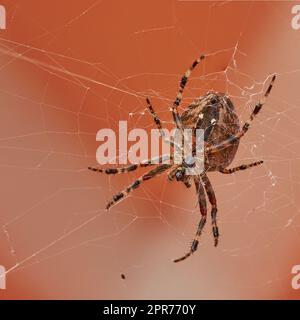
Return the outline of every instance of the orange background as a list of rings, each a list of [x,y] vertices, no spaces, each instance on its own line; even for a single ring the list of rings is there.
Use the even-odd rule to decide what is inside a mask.
[[[300,32],[291,28],[291,8],[294,2],[226,2],[135,0],[109,0],[62,1],[14,0],[1,2],[7,9],[7,30],[0,30],[0,157],[1,191],[0,214],[0,263],[7,268],[7,290],[0,290],[0,298],[67,299],[225,299],[299,299],[300,292],[291,288],[291,266],[300,263],[299,172]],[[96,132],[102,128],[117,128],[118,120],[128,120],[129,128],[141,127],[149,130],[155,126],[145,108],[144,95],[150,96],[157,112],[167,127],[172,128],[169,106],[176,94],[179,78],[191,62],[203,52],[210,54],[188,84],[181,110],[196,97],[211,89],[225,91],[231,96],[241,120],[245,121],[268,83],[270,74],[278,74],[274,89],[251,129],[243,139],[233,165],[264,159],[264,165],[230,176],[213,173],[209,174],[218,199],[218,219],[221,236],[219,248],[214,248],[209,218],[198,252],[191,258],[177,265],[171,261],[187,251],[199,220],[195,191],[186,189],[182,184],[168,182],[165,175],[146,183],[130,197],[107,213],[103,211],[107,200],[141,173],[108,178],[88,171],[87,166],[95,164]],[[123,272],[127,279],[120,279]]]

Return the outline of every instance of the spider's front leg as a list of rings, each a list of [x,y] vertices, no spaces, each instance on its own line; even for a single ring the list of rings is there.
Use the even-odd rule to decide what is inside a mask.
[[[217,203],[215,194],[213,188],[209,179],[205,173],[203,173],[202,176],[203,181],[208,198],[211,205],[211,212],[212,224],[212,228],[214,239],[214,243],[216,247],[218,245],[219,233],[216,217],[217,217]]]
[[[207,217],[207,207],[206,203],[205,192],[199,176],[198,176],[194,178],[195,185],[198,195],[198,199],[200,210],[201,215],[201,219],[198,225],[196,235],[191,245],[190,251],[186,254],[180,258],[174,260],[174,262],[179,262],[184,260],[187,258],[197,250],[199,242],[199,239],[202,233],[202,231],[205,225]]]
[[[106,210],[108,210],[113,206],[120,202],[122,200],[126,198],[131,192],[139,187],[142,183],[143,182],[151,179],[160,174],[168,169],[173,165],[171,164],[162,164],[144,174],[125,189],[122,191],[113,196],[112,200],[109,201],[106,207]]]
[[[142,168],[159,164],[173,159],[173,157],[167,154],[164,154],[166,155],[145,160],[140,163],[136,164],[131,164],[127,166],[121,167],[97,168],[99,167],[88,167],[88,169],[92,171],[97,172],[108,174],[117,174],[126,173],[134,171],[139,168]]]

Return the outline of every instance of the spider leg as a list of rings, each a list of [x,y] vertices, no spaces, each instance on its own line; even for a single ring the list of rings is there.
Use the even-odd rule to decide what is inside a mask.
[[[250,116],[249,120],[243,125],[242,129],[243,135],[247,132],[249,128],[251,123],[255,117],[260,111],[270,93],[273,87],[276,77],[276,75],[273,75],[272,79],[262,99],[261,98],[257,104],[256,104],[254,109]]]
[[[106,207],[106,210],[108,210],[119,202],[124,199],[134,190],[140,186],[143,181],[149,180],[160,174],[172,166],[171,164],[163,164],[151,170],[144,174],[139,178],[122,191],[118,193],[113,196],[112,200],[109,201]]]
[[[150,98],[146,98],[146,100],[147,106],[150,112],[153,117],[155,123],[159,131],[161,136],[165,142],[169,143],[170,145],[174,146],[174,142],[173,142],[167,138],[165,133],[162,127],[162,125],[160,119],[155,112],[149,99]]]
[[[182,126],[180,118],[178,111],[178,106],[179,106],[182,99],[182,95],[188,79],[192,72],[195,68],[200,62],[200,61],[204,59],[206,57],[203,55],[201,55],[200,58],[196,59],[193,63],[185,73],[182,77],[180,83],[179,89],[175,100],[172,107],[171,106],[171,110],[175,124],[178,129],[182,129]]]
[[[273,87],[276,77],[277,76],[273,75],[272,79],[262,99],[261,98],[257,104],[256,104],[254,109],[249,118],[245,123],[243,126],[241,131],[240,131],[235,135],[217,145],[211,146],[206,147],[205,150],[206,153],[212,153],[217,152],[231,145],[245,135],[245,134],[248,130],[250,126],[250,125],[256,116],[260,111],[271,91]]]
[[[177,171],[180,166],[181,165],[177,165],[173,167],[172,166],[171,170],[168,171],[167,174],[168,172],[168,177],[169,181],[173,181],[175,177],[175,175]]]
[[[253,163],[240,165],[240,166],[228,169],[224,168],[222,168],[218,171],[224,174],[231,174],[241,170],[245,170],[252,167],[259,165],[263,163],[262,159],[261,161],[258,161]]]
[[[88,169],[92,171],[97,172],[108,174],[118,174],[130,172],[135,170],[141,167],[146,167],[158,164],[171,159],[170,155],[163,155],[163,156],[150,159],[144,161],[138,164],[131,164],[131,165],[119,168],[104,168],[88,167]]]
[[[179,262],[184,260],[187,258],[197,250],[199,242],[199,239],[206,222],[207,216],[207,210],[205,192],[199,176],[198,176],[194,178],[194,181],[195,185],[198,195],[198,199],[200,210],[201,215],[201,219],[198,225],[198,226],[195,238],[192,242],[191,247],[189,252],[180,258],[174,260],[174,262]]]
[[[209,179],[205,173],[203,173],[202,176],[201,175],[203,181],[208,198],[210,203],[212,207],[211,209],[212,227],[213,234],[214,238],[214,243],[216,247],[218,245],[219,233],[216,217],[217,217],[217,203],[215,193]]]
[[[150,112],[153,117],[155,123],[159,130],[162,131],[162,125],[160,119],[155,112],[150,101],[148,97],[146,99],[147,106]],[[164,133],[165,132],[161,132],[162,136]]]
[[[189,188],[192,186],[192,182],[190,177],[189,175],[186,179],[185,178],[183,182],[186,187]]]

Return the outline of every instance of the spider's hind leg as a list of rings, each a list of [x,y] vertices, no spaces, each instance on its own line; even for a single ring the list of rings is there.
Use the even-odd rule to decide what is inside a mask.
[[[168,139],[166,136],[165,132],[162,126],[162,124],[160,118],[159,118],[154,110],[150,101],[149,98],[146,98],[147,108],[148,106],[149,111],[151,114],[158,129],[160,133],[160,134],[164,141],[172,146],[174,146],[174,142],[173,141]]]
[[[260,111],[269,95],[273,87],[276,77],[274,74],[269,85],[264,95],[255,106],[255,107],[251,114],[249,118],[245,123],[240,131],[235,135],[226,140],[225,140],[217,145],[212,145],[208,146],[205,148],[206,153],[213,153],[218,152],[221,150],[230,146],[234,143],[242,138],[247,132],[250,127],[251,124],[257,115]]]
[[[250,116],[249,120],[243,125],[242,130],[242,135],[244,135],[248,130],[252,121],[253,121],[256,116],[260,111],[269,95],[273,87],[276,77],[274,74],[269,85],[264,95],[255,106],[254,110],[253,111]]]
[[[149,99],[150,98],[146,98],[147,108],[148,106],[149,111],[153,117],[155,123],[157,127],[161,132],[162,129],[162,125],[160,119],[157,115],[153,108],[151,103]]]
[[[171,108],[172,116],[173,114],[173,119],[175,123],[177,128],[182,129],[182,125],[179,114],[178,109],[182,99],[183,92],[185,88],[187,82],[192,72],[201,61],[204,60],[205,56],[201,55],[198,59],[196,59],[182,77],[180,82],[179,89],[177,93],[176,98]]]

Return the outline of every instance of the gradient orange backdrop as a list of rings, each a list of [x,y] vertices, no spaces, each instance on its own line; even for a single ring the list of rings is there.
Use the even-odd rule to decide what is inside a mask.
[[[221,1],[129,0],[73,0],[61,1],[15,0],[1,2],[7,9],[7,30],[0,30],[0,162],[1,184],[0,221],[0,263],[8,269],[6,290],[0,290],[0,299],[115,299],[247,299],[299,299],[300,292],[291,288],[292,266],[300,263],[299,171],[300,67],[300,32],[291,28],[291,8],[296,2]],[[87,167],[96,163],[96,132],[102,128],[117,128],[118,120],[128,120],[129,129],[139,127],[150,129],[154,127],[151,117],[147,114],[143,96],[151,96],[155,108],[167,127],[171,128],[170,104],[175,96],[180,76],[194,59],[202,53],[209,54],[202,66],[197,69],[188,85],[182,107],[208,90],[225,91],[232,97],[241,120],[245,121],[274,73],[278,74],[274,88],[265,106],[241,144],[232,166],[263,159],[265,165],[231,176],[214,173],[209,175],[216,193],[219,207],[218,218],[221,236],[219,248],[214,248],[209,219],[198,251],[194,256],[177,265],[171,261],[187,251],[199,220],[195,191],[185,189],[182,184],[168,182],[165,175],[151,181],[108,213],[104,212],[106,201],[117,191],[129,184],[140,172],[122,176],[108,177],[88,171]]]

